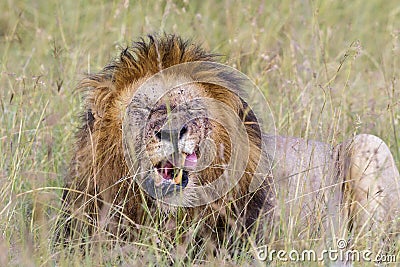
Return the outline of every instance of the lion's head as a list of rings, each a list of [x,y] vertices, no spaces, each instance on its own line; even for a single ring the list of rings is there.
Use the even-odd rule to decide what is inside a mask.
[[[226,88],[210,83],[203,83],[198,79],[199,65],[203,62],[195,62],[194,66],[182,65],[175,65],[149,78],[134,89],[133,97],[127,107],[123,121],[123,139],[126,145],[126,157],[131,166],[131,173],[136,173],[136,177],[141,187],[155,199],[177,206],[193,207],[209,203],[221,197],[236,185],[242,177],[249,159],[251,146],[243,119],[238,113],[245,108],[239,97]]]

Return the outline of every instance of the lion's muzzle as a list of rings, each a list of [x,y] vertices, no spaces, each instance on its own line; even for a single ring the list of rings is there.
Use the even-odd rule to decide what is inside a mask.
[[[188,155],[185,153],[174,153],[169,157],[161,161],[157,164],[154,167],[153,177],[148,177],[143,184],[147,192],[152,196],[156,198],[162,197],[166,197],[173,193],[177,193],[185,189],[189,182],[189,174],[191,170],[194,170],[197,165],[197,156],[195,152]]]

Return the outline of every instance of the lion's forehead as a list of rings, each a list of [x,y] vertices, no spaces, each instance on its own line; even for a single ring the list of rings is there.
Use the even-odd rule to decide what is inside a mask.
[[[146,76],[134,82],[119,93],[115,99],[115,103],[114,107],[120,110],[120,117],[122,120],[129,106],[155,112],[159,111],[172,110],[178,107],[192,103],[199,99],[202,99],[208,96],[207,90],[207,86],[192,80],[190,78],[177,76],[164,76],[156,78],[151,78]],[[191,109],[187,109],[188,112]]]
[[[204,85],[189,78],[182,76],[168,75],[164,75],[159,77],[157,76],[151,78],[147,80],[142,80],[138,83],[134,84],[134,94],[140,94],[149,96],[152,101],[156,102],[161,99],[172,101],[175,100],[177,101],[188,100],[198,97],[204,97],[205,95]]]
[[[159,101],[157,101],[155,108],[167,108],[168,104],[172,108],[182,107],[183,106],[200,98],[200,99],[206,97],[205,91],[204,87],[200,84],[190,83],[192,84],[184,84],[177,86],[179,87],[170,88],[165,94],[160,96]]]

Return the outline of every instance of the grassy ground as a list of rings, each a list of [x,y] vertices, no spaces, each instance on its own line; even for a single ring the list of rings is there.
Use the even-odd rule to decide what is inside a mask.
[[[71,155],[71,146],[80,108],[80,96],[73,91],[83,73],[98,71],[123,47],[139,37],[149,33],[162,32],[176,33],[202,43],[206,49],[226,55],[222,60],[250,76],[263,91],[271,104],[278,130],[282,134],[324,140],[334,144],[354,134],[363,132],[378,135],[390,146],[398,166],[400,159],[400,91],[398,83],[400,76],[400,7],[396,0],[312,1],[176,1],[17,1],[5,0],[0,2],[0,144],[0,266],[54,266],[54,259],[58,258],[59,266],[82,265],[111,265],[121,263],[115,260],[122,259],[128,266],[138,261],[137,256],[141,255],[140,260],[150,265],[163,265],[165,252],[153,247],[148,248],[137,243],[130,253],[118,248],[92,257],[75,257],[66,259],[62,252],[52,251],[49,239],[60,202],[62,180]],[[225,264],[257,264],[253,262],[242,263],[240,258],[231,259],[221,256],[207,263],[213,266]],[[283,237],[284,247],[297,240],[293,237]]]

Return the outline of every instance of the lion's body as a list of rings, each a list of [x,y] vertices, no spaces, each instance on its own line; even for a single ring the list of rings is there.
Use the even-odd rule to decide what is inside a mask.
[[[189,223],[204,219],[209,227],[227,228],[223,224],[239,223],[249,230],[258,217],[262,217],[263,223],[271,223],[274,215],[289,216],[310,222],[311,217],[341,218],[345,215],[386,220],[389,207],[400,211],[399,190],[399,175],[390,152],[384,143],[372,136],[355,137],[353,146],[347,149],[348,143],[334,148],[323,143],[293,138],[261,136],[254,113],[246,115],[246,105],[240,98],[224,88],[208,84],[176,89],[181,93],[178,98],[174,90],[166,97],[173,108],[180,98],[208,97],[221,102],[243,118],[249,144],[249,158],[243,176],[228,194],[213,202],[203,206],[183,208],[187,215]],[[64,228],[63,238],[73,238],[71,231],[77,231],[79,235],[83,226],[88,226],[90,234],[106,230],[116,236],[126,233],[127,229],[141,224],[149,214],[149,209],[153,211],[162,208],[165,212],[174,213],[176,209],[170,209],[146,194],[133,178],[142,168],[139,155],[133,169],[125,158],[122,129],[130,103],[133,95],[146,79],[163,69],[186,62],[213,61],[213,56],[175,36],[166,36],[136,43],[131,53],[127,50],[123,51],[119,60],[113,62],[98,74],[89,76],[81,82],[81,87],[90,89],[86,91],[83,125],[78,133],[75,152],[67,179],[63,210],[69,219]],[[194,185],[211,182],[224,172],[223,165],[231,158],[228,132],[215,123],[202,119],[196,119],[184,130],[184,136],[176,148],[187,157],[201,157],[193,151],[207,138],[213,139],[217,148],[224,148],[221,156],[213,161],[211,167],[193,174],[189,171],[186,192]],[[162,107],[150,115],[145,137],[150,162],[155,166],[169,155],[160,155],[165,142],[157,122],[166,118],[168,108]],[[259,147],[262,141],[265,145],[265,157],[273,160],[274,165],[272,169],[274,183],[269,176],[271,169],[265,168],[265,178],[258,191],[250,192],[249,187],[259,159],[263,157]],[[173,178],[164,165],[158,175],[156,170],[144,170],[160,180]],[[196,201],[199,196],[193,193],[185,193],[186,201]],[[348,200],[353,199],[365,207],[367,213],[362,213],[357,204]],[[284,206],[278,201],[283,194],[287,202]],[[381,200],[374,197],[378,190]],[[384,172],[375,175],[376,168]],[[274,151],[276,146],[276,153],[272,155],[268,151]],[[352,198],[345,196],[350,191]],[[137,151],[144,148],[133,147]]]
[[[274,177],[277,193],[284,202],[277,206],[278,213],[286,219],[295,222],[294,227],[309,227],[314,230],[323,228],[327,236],[346,236],[350,226],[359,235],[361,230],[368,232],[373,229],[377,235],[386,235],[385,231],[392,220],[399,218],[400,204],[400,176],[388,147],[380,138],[372,135],[361,134],[343,143],[333,147],[325,143],[290,137],[279,137],[265,136],[265,142],[268,150],[272,151],[276,145],[276,150],[274,161]]]

